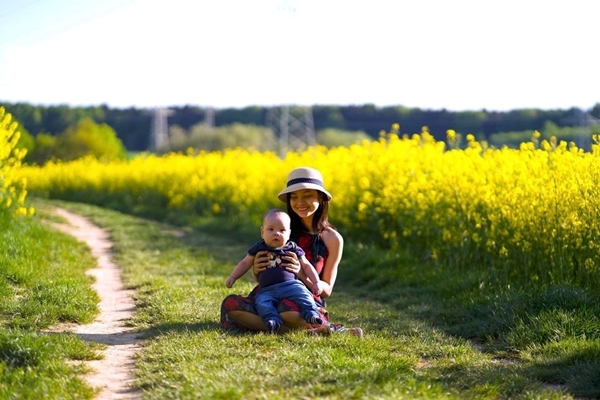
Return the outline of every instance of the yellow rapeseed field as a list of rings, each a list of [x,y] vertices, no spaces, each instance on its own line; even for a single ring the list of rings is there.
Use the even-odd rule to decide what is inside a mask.
[[[331,209],[332,220],[350,239],[391,249],[407,248],[416,255],[432,262],[441,262],[464,270],[485,268],[497,271],[498,277],[538,282],[568,282],[597,286],[600,258],[600,149],[597,142],[588,153],[572,144],[540,141],[538,132],[518,149],[494,149],[468,135],[464,138],[449,130],[447,142],[436,141],[425,128],[419,135],[399,135],[400,128],[396,123],[389,133],[383,134],[379,140],[349,147],[327,148],[316,146],[300,153],[289,153],[284,161],[274,154],[234,149],[223,152],[193,154],[145,155],[126,161],[103,162],[90,158],[67,163],[50,163],[42,167],[28,166],[19,169],[19,176],[27,179],[29,191],[44,196],[116,206],[124,210],[134,210],[140,207],[169,208],[193,213],[223,215],[233,218],[250,217],[256,222],[267,208],[284,206],[275,199],[290,169],[299,166],[313,166],[323,173],[326,186],[334,197]]]
[[[11,114],[7,113],[3,107],[0,107],[0,213],[10,213],[13,215],[26,215],[34,210],[25,208],[24,204],[27,193],[25,189],[25,181],[17,176],[18,171],[21,166],[21,161],[26,154],[26,150],[21,150],[16,148],[20,135],[17,129],[17,123],[12,120]]]

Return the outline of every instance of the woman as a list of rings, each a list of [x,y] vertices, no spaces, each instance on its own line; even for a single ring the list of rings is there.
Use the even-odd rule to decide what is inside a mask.
[[[321,318],[325,323],[320,326],[312,326],[304,321],[296,304],[286,299],[278,303],[278,309],[284,324],[282,331],[301,328],[308,329],[314,334],[326,335],[332,332],[347,332],[362,338],[362,331],[359,327],[347,329],[340,325],[330,323],[324,300],[332,294],[338,271],[338,267],[342,256],[344,243],[342,237],[328,220],[329,201],[333,198],[324,187],[321,173],[314,168],[301,167],[291,171],[288,177],[287,187],[278,194],[279,200],[287,204],[287,211],[291,218],[291,240],[296,242],[305,252],[308,259],[316,269],[323,286],[323,291],[320,296],[315,296]],[[256,331],[267,331],[267,327],[257,313],[254,304],[254,299],[258,286],[247,296],[230,295],[225,298],[221,307],[221,324],[224,329],[236,329]],[[284,266],[310,287],[310,281],[302,271],[297,256],[291,252],[284,258],[285,262]],[[266,252],[259,252],[255,258],[252,270],[254,277],[269,265]]]

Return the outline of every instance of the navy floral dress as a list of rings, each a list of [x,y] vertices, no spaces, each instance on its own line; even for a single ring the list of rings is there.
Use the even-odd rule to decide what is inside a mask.
[[[228,312],[236,310],[249,312],[258,315],[254,303],[256,294],[259,289],[258,285],[246,296],[236,294],[228,295],[223,301],[221,307],[221,325],[223,329],[242,330],[247,330],[228,317]],[[298,244],[298,246],[304,250],[307,258],[315,268],[320,278],[328,255],[328,250],[324,243],[320,234],[302,233],[292,237],[290,239]],[[280,313],[286,311],[293,311],[300,312],[299,306],[291,300],[285,299],[277,303],[277,308]],[[325,301],[319,296],[313,295],[319,312],[323,321],[329,321],[328,311],[325,309]]]

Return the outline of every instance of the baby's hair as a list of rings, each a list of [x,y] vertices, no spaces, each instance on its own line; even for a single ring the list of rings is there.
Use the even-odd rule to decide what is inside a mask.
[[[282,214],[288,215],[285,211],[278,209],[270,209],[270,210],[266,212],[263,216],[263,221],[268,217],[273,215]]]

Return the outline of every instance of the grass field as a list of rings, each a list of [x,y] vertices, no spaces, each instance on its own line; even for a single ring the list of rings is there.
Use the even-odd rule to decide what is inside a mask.
[[[22,166],[25,151],[17,149],[16,124],[0,110],[0,399],[89,399],[95,394],[82,378],[86,361],[102,357],[102,347],[55,328],[57,324],[85,324],[99,315],[99,298],[85,272],[95,264],[88,248],[49,227],[52,204],[59,204],[108,230],[114,243],[114,262],[123,269],[126,286],[134,291],[137,312],[130,323],[144,339],[136,364],[137,386],[149,399],[286,399],[290,398],[357,399],[569,399],[600,398],[600,246],[597,241],[600,234],[600,139],[596,136],[589,152],[558,139],[542,140],[539,131],[517,149],[496,149],[449,129],[445,143],[434,139],[425,126],[420,134],[401,135],[398,123],[376,141],[328,149],[319,145],[284,157],[237,148],[221,152],[190,154],[142,155],[114,163],[87,157],[72,162]],[[282,206],[275,197],[289,169],[305,164],[319,168],[336,199],[332,219],[347,241],[335,290],[327,305],[334,322],[363,328],[364,339],[339,334],[314,338],[301,331],[285,335],[247,334],[223,331],[219,324],[219,305],[228,292],[223,281],[258,235],[258,222],[265,209]],[[233,290],[246,294],[254,285],[247,276]],[[35,195],[74,203],[31,199]]]
[[[595,294],[566,286],[541,287],[535,292],[514,287],[487,288],[484,277],[473,273],[457,274],[455,270],[424,260],[413,260],[408,255],[355,246],[348,241],[335,290],[327,305],[333,322],[362,327],[366,334],[362,340],[349,336],[311,337],[300,331],[286,335],[240,334],[221,331],[218,321],[220,301],[230,292],[247,293],[253,287],[249,277],[242,278],[233,290],[223,284],[234,263],[243,255],[256,236],[256,227],[231,226],[226,220],[199,219],[175,226],[130,216],[92,206],[70,203],[56,203],[107,228],[114,243],[114,261],[123,268],[126,285],[136,291],[137,313],[132,323],[146,338],[137,365],[137,384],[149,399],[283,399],[296,398],[415,399],[559,399],[600,397],[600,304]],[[91,392],[76,375],[82,371],[68,361],[95,357],[93,348],[70,335],[40,335],[39,330],[58,321],[88,321],[94,313],[94,296],[89,291],[89,279],[82,275],[91,260],[81,245],[60,233],[50,232],[39,222],[49,201],[35,202],[39,215],[33,219],[8,223],[9,229],[2,229],[3,243],[10,241],[14,253],[1,259],[3,286],[0,350],[3,388],[2,398],[35,398],[38,393],[48,393],[47,398],[89,398]],[[66,284],[70,291],[59,299],[35,293],[53,282],[60,293],[56,264],[65,265],[78,282]],[[28,263],[36,266],[31,285],[14,271]],[[37,310],[23,300],[38,295]]]
[[[87,248],[68,236],[51,231],[37,219],[25,218],[12,219],[0,217],[0,322],[0,399],[40,399],[91,398],[93,391],[81,380],[81,375],[85,370],[79,361],[97,358],[99,346],[81,341],[75,335],[43,333],[48,327],[61,323],[84,323],[92,321],[98,311],[97,305],[98,297],[91,287],[92,279],[84,274],[85,270],[93,266],[94,261]]]

